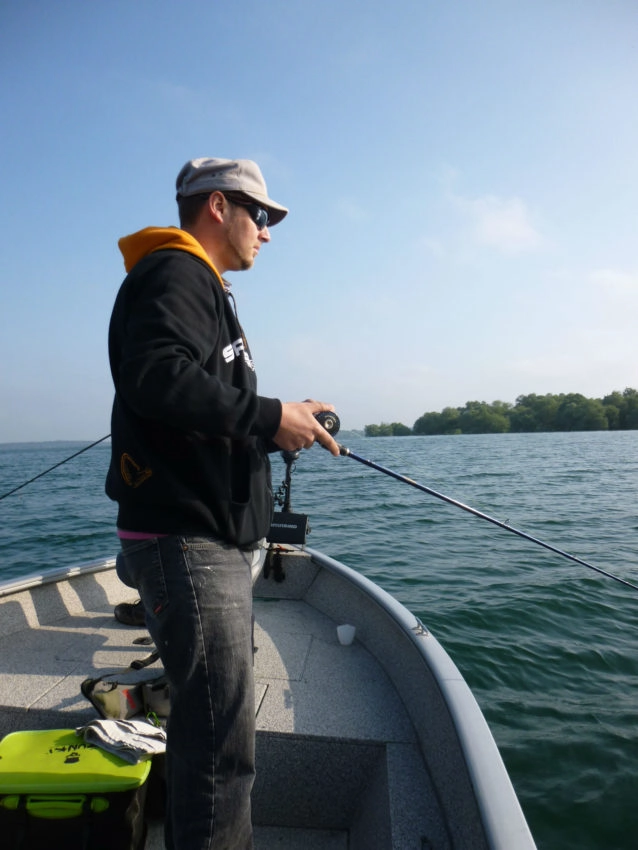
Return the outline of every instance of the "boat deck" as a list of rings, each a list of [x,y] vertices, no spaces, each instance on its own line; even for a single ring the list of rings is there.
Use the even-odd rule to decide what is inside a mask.
[[[415,850],[451,847],[435,793],[421,757],[414,728],[394,686],[374,656],[358,640],[346,647],[337,642],[336,621],[303,598],[314,576],[307,562],[283,584],[259,578],[255,587],[255,658],[258,773],[252,797],[256,850],[303,848],[309,850],[388,847]],[[101,570],[49,584],[41,584],[0,598],[0,736],[19,729],[74,728],[95,719],[96,712],[79,691],[83,679],[125,666],[149,651],[134,641],[147,635],[146,631],[121,625],[113,617],[113,605],[131,598],[131,590],[120,583],[112,569]],[[160,823],[151,826],[147,850],[163,848]]]

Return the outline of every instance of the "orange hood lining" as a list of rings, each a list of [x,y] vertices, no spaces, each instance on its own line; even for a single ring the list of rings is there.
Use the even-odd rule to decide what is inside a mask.
[[[189,233],[176,227],[148,227],[123,237],[117,242],[123,256],[125,268],[128,273],[141,259],[156,251],[170,249],[183,251],[192,254],[205,262],[214,272],[220,283],[224,287],[223,279],[215,267],[199,241]]]

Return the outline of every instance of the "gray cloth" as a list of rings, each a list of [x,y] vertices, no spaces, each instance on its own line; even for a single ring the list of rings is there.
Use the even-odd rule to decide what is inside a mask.
[[[165,752],[166,733],[164,729],[155,726],[144,720],[124,720],[98,719],[85,726],[76,728],[76,734],[84,738],[85,742],[99,747],[133,764],[157,754]]]

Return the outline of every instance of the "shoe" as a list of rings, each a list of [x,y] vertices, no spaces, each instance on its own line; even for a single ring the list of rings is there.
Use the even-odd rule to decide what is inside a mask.
[[[133,603],[121,603],[115,606],[114,611],[114,616],[120,623],[131,626],[145,627],[145,614],[141,599]]]

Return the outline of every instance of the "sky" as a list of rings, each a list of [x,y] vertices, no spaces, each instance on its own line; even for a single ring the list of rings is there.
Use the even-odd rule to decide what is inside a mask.
[[[201,156],[255,159],[263,170],[270,196],[291,209],[250,271],[229,275],[257,369],[260,393],[290,402],[312,397],[334,404],[345,430],[383,422],[414,423],[423,413],[476,400],[514,402],[519,395],[576,392],[594,398],[638,384],[638,108],[638,4],[633,0],[351,0],[172,0],[55,0],[0,0],[0,222],[2,238],[0,334],[0,441],[96,440],[109,433],[112,389],[106,353],[110,309],[125,273],[117,239],[149,225],[177,225],[174,180],[184,161]]]

